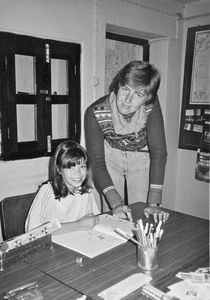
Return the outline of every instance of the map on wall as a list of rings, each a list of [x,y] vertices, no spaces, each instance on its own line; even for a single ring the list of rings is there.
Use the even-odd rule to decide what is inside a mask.
[[[128,63],[133,60],[142,60],[143,56],[143,47],[138,45],[121,42],[108,39],[106,39],[105,65],[105,94],[109,94],[109,86],[117,72]]]
[[[207,31],[202,31],[196,32],[195,38],[194,55],[193,60],[192,81],[190,99],[190,104],[206,104],[210,103],[210,30],[205,30]]]

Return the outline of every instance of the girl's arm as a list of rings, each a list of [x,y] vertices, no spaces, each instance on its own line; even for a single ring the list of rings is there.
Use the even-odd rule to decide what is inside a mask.
[[[86,215],[80,219],[74,222],[64,223],[60,224],[63,226],[54,232],[53,231],[53,235],[55,235],[72,232],[75,231],[84,231],[93,229],[93,228],[98,222],[98,217],[97,215],[90,214]]]
[[[54,200],[54,194],[50,185],[51,184],[43,184],[40,188],[35,197],[32,204],[27,217],[25,225],[25,231],[27,232],[32,229],[55,218],[53,214],[52,204]]]

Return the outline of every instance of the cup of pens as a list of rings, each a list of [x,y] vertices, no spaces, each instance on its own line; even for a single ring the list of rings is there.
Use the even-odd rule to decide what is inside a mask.
[[[150,271],[153,270],[158,267],[158,247],[154,248],[147,247],[141,246],[138,245],[137,254],[137,260],[138,266],[142,269],[146,271]]]
[[[134,231],[138,242],[137,247],[137,263],[139,267],[145,271],[151,271],[157,268],[158,266],[158,256],[159,242],[163,233],[163,230],[161,229],[162,221],[159,222],[155,228],[153,224],[146,223],[145,227],[144,228],[143,223],[141,219],[137,221],[137,227]]]

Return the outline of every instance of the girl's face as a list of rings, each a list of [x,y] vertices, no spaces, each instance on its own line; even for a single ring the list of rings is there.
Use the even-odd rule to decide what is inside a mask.
[[[61,171],[61,175],[65,184],[69,190],[71,190],[75,188],[79,188],[82,184],[86,177],[87,171],[87,167],[85,162],[83,158],[76,161],[74,166],[72,166],[69,168],[62,168]]]
[[[145,101],[146,100],[146,96],[143,90],[142,91],[142,87],[136,87],[125,85],[124,86],[120,86],[120,87],[117,94],[116,101],[117,107],[120,114],[127,116],[136,112]]]

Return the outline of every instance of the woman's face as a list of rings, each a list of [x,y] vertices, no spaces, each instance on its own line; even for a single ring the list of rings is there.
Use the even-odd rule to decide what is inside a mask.
[[[120,86],[116,98],[116,103],[119,113],[125,116],[127,116],[131,115],[137,111],[145,101],[146,100],[146,96],[142,87],[133,87],[129,85],[123,85],[125,86]]]
[[[83,158],[79,160],[78,159],[75,163],[75,166],[71,166],[71,168],[62,168],[61,171],[61,175],[63,179],[64,182],[69,190],[71,190],[75,188],[79,188],[82,184],[86,177],[87,173],[87,166]]]

